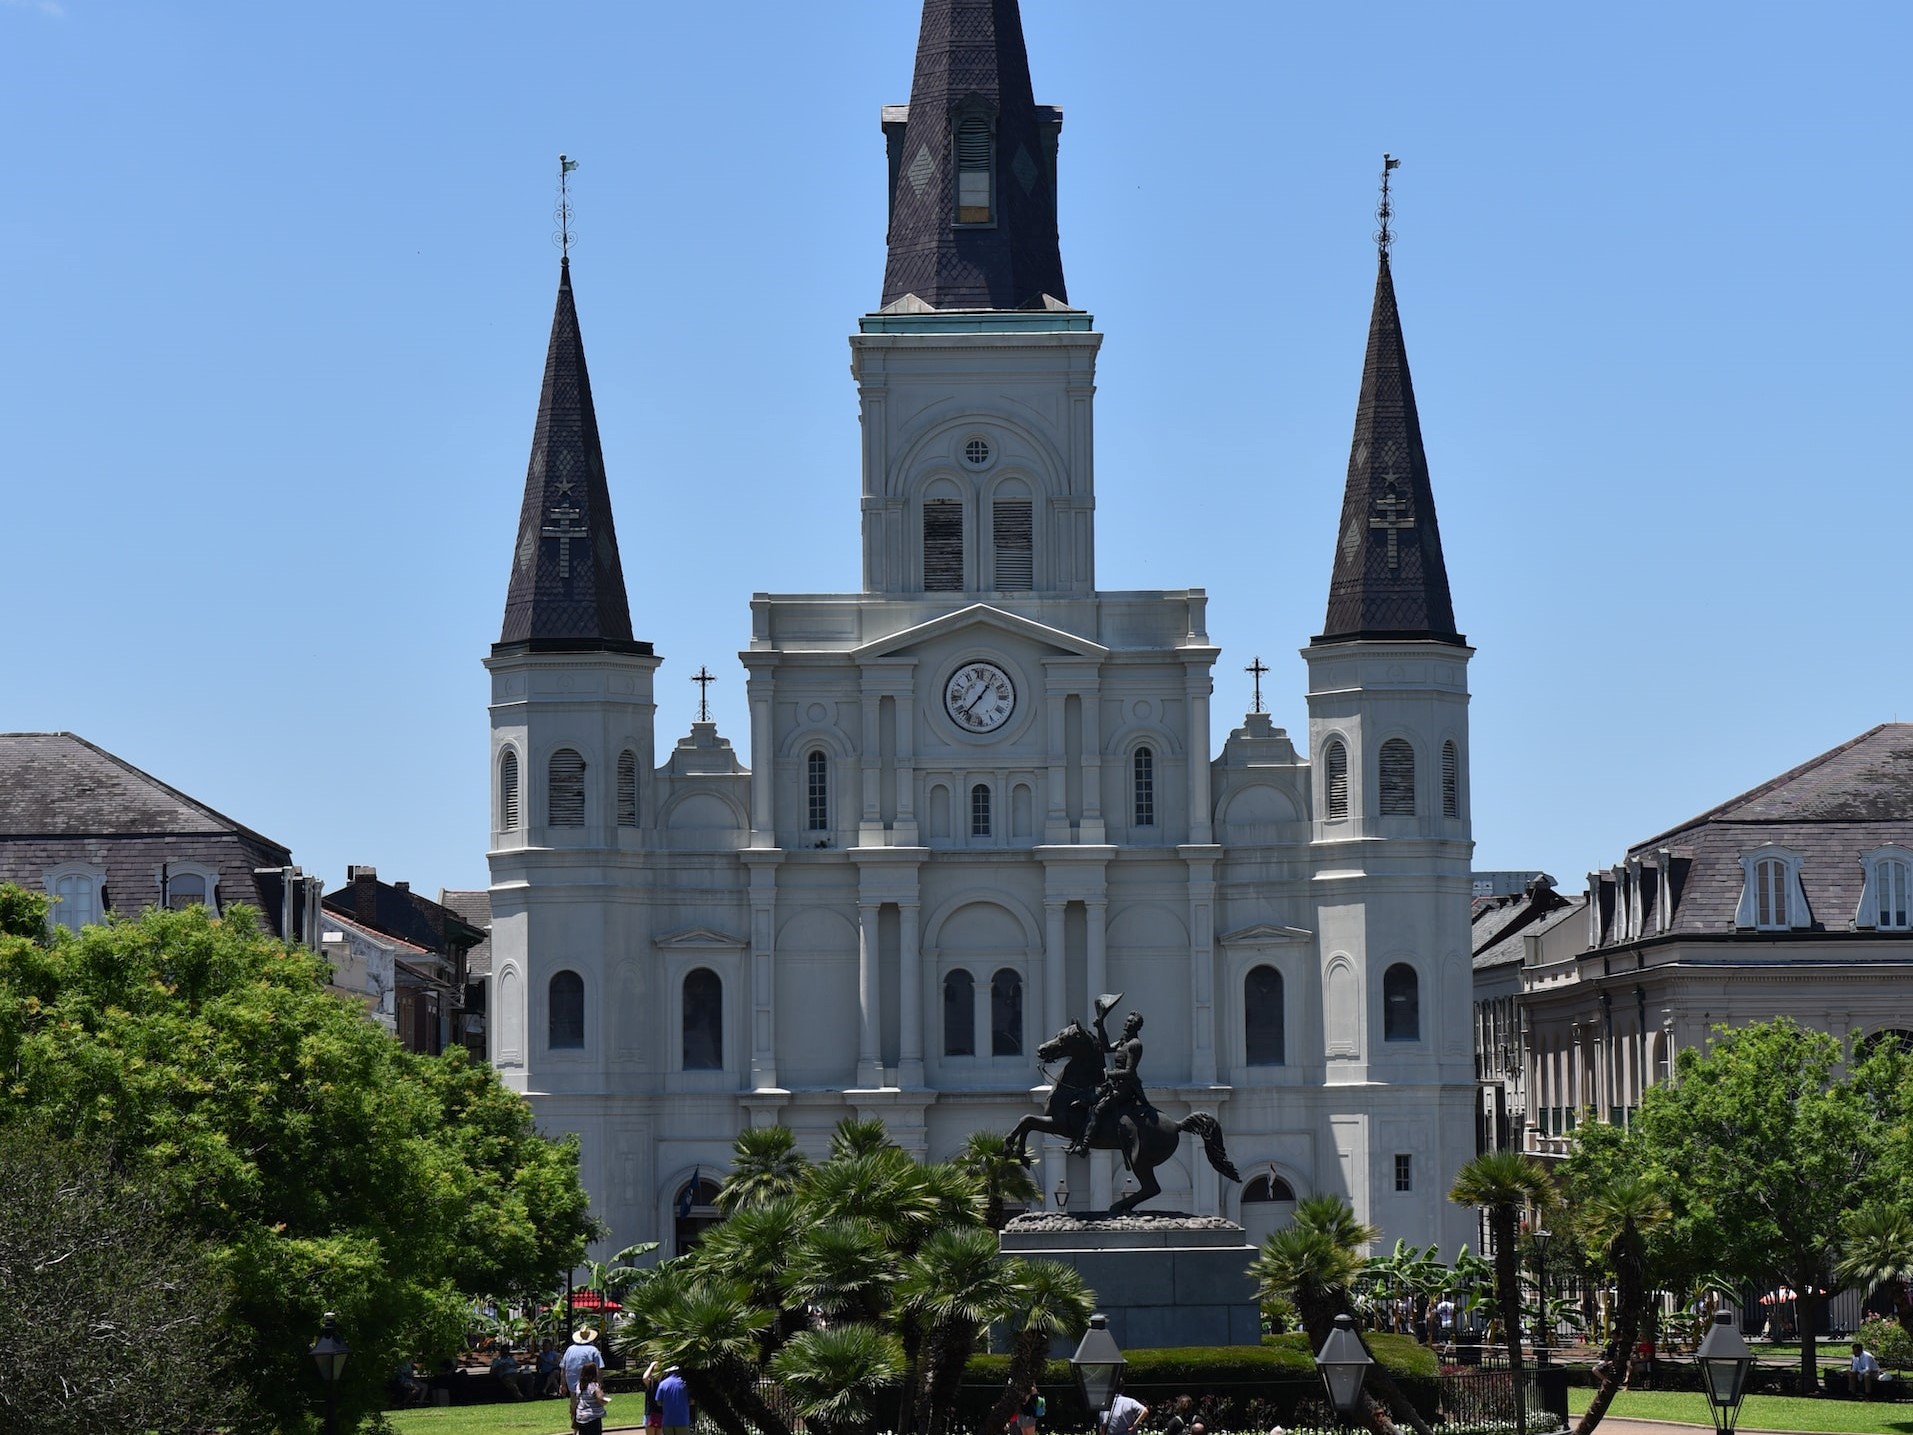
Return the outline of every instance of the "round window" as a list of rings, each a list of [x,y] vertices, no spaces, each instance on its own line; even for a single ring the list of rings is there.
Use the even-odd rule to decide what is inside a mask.
[[[991,448],[988,442],[981,438],[971,438],[965,445],[964,453],[967,462],[973,466],[981,466],[989,462],[991,455]]]

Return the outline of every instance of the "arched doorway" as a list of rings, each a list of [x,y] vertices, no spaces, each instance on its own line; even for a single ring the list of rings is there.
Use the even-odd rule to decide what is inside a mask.
[[[721,1222],[724,1218],[716,1203],[720,1187],[716,1181],[702,1177],[700,1173],[680,1186],[673,1199],[673,1255],[684,1255],[697,1245],[704,1232]]]
[[[1241,1199],[1241,1223],[1249,1244],[1259,1247],[1267,1237],[1290,1223],[1294,1214],[1296,1195],[1289,1183],[1272,1169],[1250,1179],[1245,1185]]]

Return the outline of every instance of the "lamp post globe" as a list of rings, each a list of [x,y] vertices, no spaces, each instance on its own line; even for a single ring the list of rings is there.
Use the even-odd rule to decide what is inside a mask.
[[[1352,1317],[1344,1313],[1335,1317],[1334,1326],[1315,1359],[1331,1405],[1339,1421],[1346,1427],[1358,1421],[1363,1413],[1363,1385],[1373,1361],[1355,1329]]]
[[[325,1387],[326,1397],[325,1435],[336,1435],[336,1415],[337,1385],[350,1352],[349,1344],[340,1337],[336,1315],[328,1311],[323,1317],[321,1334],[309,1350]]]
[[[1107,1329],[1107,1316],[1099,1313],[1092,1315],[1088,1328],[1070,1362],[1080,1393],[1092,1415],[1100,1416],[1108,1411],[1121,1386],[1127,1362],[1114,1338]]]
[[[1060,1177],[1054,1189],[1054,1198],[1058,1211],[1066,1211],[1070,1196],[1070,1191],[1066,1177]]]
[[[1549,1308],[1546,1280],[1546,1257],[1553,1238],[1553,1233],[1544,1228],[1538,1227],[1531,1231],[1529,1237],[1534,1255],[1537,1293],[1537,1317],[1535,1327],[1534,1340],[1537,1365],[1544,1368],[1548,1365],[1551,1342],[1551,1313]]]
[[[1696,1351],[1695,1358],[1701,1370],[1703,1387],[1715,1428],[1722,1435],[1732,1435],[1754,1360],[1752,1353],[1736,1327],[1732,1311],[1717,1311],[1712,1324]]]

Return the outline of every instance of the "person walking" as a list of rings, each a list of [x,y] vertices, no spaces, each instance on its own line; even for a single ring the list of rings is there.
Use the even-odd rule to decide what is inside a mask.
[[[563,1394],[569,1399],[579,1390],[579,1378],[585,1363],[590,1362],[602,1371],[605,1363],[604,1355],[595,1344],[600,1332],[587,1324],[572,1332],[572,1342],[563,1355],[561,1362],[563,1377]]]
[[[580,1368],[578,1389],[572,1397],[571,1416],[574,1429],[578,1435],[602,1435],[604,1418],[610,1397],[604,1392],[598,1363],[588,1359]]]
[[[657,1388],[657,1397],[662,1416],[663,1435],[690,1435],[692,1422],[690,1395],[679,1366],[674,1364],[668,1367]]]

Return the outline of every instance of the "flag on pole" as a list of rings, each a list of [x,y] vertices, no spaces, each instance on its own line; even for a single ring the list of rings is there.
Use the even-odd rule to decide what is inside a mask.
[[[701,1183],[701,1166],[694,1170],[693,1178],[680,1193],[676,1207],[676,1215],[679,1220],[688,1219],[695,1203],[696,1194]]]

